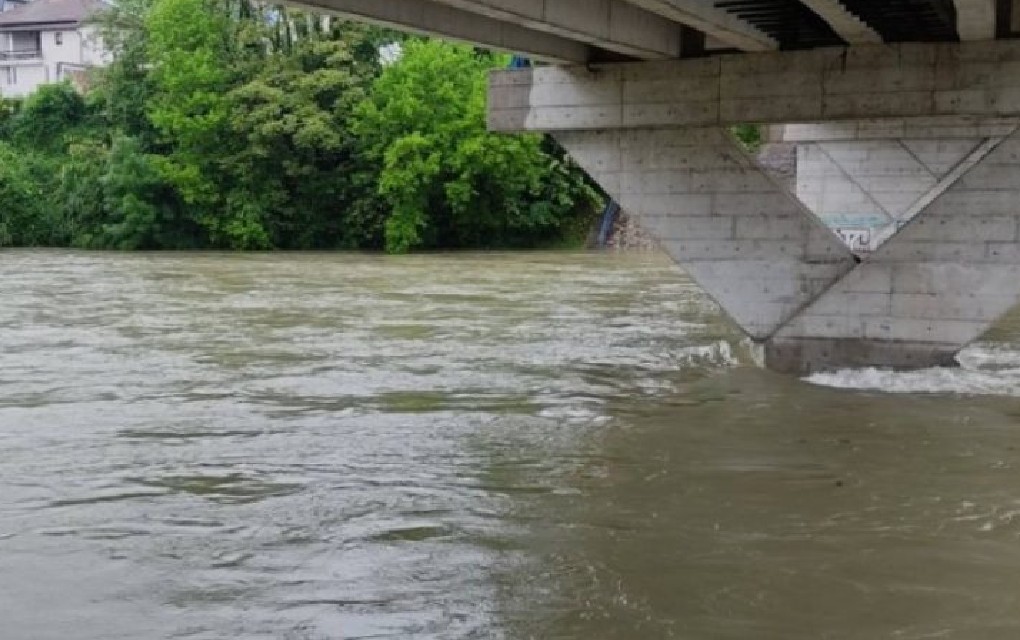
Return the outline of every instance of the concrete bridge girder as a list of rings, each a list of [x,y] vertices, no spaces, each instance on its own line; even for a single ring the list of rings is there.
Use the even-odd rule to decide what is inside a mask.
[[[527,52],[535,59],[556,64],[585,64],[591,57],[590,47],[582,42],[530,29],[479,14],[465,11],[429,0],[303,0],[303,5],[328,11],[338,15],[380,25],[447,39],[471,43],[495,49],[516,52]]]
[[[665,59],[681,57],[681,26],[657,13],[647,11],[625,0],[434,0],[438,3],[467,12],[475,13],[518,26],[581,42],[617,53],[642,59]]]
[[[764,32],[716,7],[712,0],[628,0],[629,2],[670,19],[678,23],[694,28],[739,50],[755,52],[776,50],[780,46],[777,41]]]
[[[302,4],[356,19],[379,23],[398,29],[468,42],[476,45],[523,54],[538,60],[564,64],[582,64],[591,60],[596,49],[638,59],[674,59],[683,56],[685,46],[682,40],[685,27],[693,28],[731,48],[749,51],[777,50],[780,43],[762,31],[714,5],[710,0],[300,0]]]

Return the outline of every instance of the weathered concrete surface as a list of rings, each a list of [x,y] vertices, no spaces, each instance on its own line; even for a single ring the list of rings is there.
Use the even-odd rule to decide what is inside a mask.
[[[1020,42],[995,42],[863,48],[622,65],[595,70],[539,69],[526,73],[499,73],[493,78],[491,122],[499,130],[551,130],[602,186],[640,219],[661,244],[721,305],[748,334],[765,345],[768,367],[797,373],[851,366],[911,368],[952,364],[954,355],[1020,301],[1020,79]],[[786,139],[799,141],[797,192],[808,206],[794,199],[731,145],[718,126],[743,122],[815,122],[787,128]],[[871,253],[856,266],[852,254],[807,211],[827,217],[873,215],[879,223]]]
[[[901,139],[910,140],[947,140],[989,138],[1009,135],[1016,125],[1016,118],[978,118],[962,116],[941,116],[934,118],[866,119],[854,121],[817,124],[787,124],[770,130],[776,141],[790,143],[837,141],[859,141]]]
[[[765,364],[771,370],[782,373],[801,375],[840,369],[872,367],[899,370],[911,370],[934,367],[958,367],[956,356],[960,348],[953,345],[930,344],[900,341],[882,340],[816,338],[791,338],[769,341],[765,346]]]
[[[856,364],[908,367],[940,363],[979,336],[1020,301],[1020,133],[1015,132],[999,142],[982,160],[973,164],[886,243],[777,332],[767,346],[774,359],[770,365],[788,371],[804,371]]]
[[[725,56],[702,59],[612,65],[589,69],[580,67],[536,69],[531,76],[512,71],[495,72],[491,79],[489,125],[495,131],[557,131],[651,127],[727,126],[749,122],[770,123],[850,121],[939,117],[943,116],[985,118],[1020,117],[1020,41],[992,41],[938,44],[903,44]]]
[[[988,138],[960,138],[944,140],[911,139],[805,142],[797,145],[797,196],[856,251],[873,251],[958,178],[952,174],[962,163],[979,160],[992,149]]]
[[[1017,121],[998,119],[983,120],[944,118],[903,121],[786,125],[773,132],[773,136],[796,148],[796,192],[799,198],[856,252],[873,251],[895,234],[897,230],[921,211],[993,148],[996,141],[1012,132]]]
[[[589,174],[626,210],[638,216],[642,227],[658,238],[659,244],[696,280],[751,337],[764,341],[855,266],[854,257],[839,239],[786,190],[771,180],[732,139],[728,132],[718,129],[676,129],[591,132],[563,132],[556,137]]]

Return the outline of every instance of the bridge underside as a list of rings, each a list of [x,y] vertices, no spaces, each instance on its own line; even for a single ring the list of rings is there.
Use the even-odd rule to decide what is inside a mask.
[[[309,0],[310,4],[359,19],[517,53],[560,65],[493,73],[488,124],[494,131],[551,133],[613,198],[635,215],[745,332],[764,346],[768,366],[781,371],[804,372],[848,366],[920,367],[951,364],[956,353],[1020,300],[1020,39],[1020,0],[445,0]],[[792,187],[772,179],[730,136],[731,125],[767,123],[797,149],[797,180]]]
[[[909,42],[943,42],[981,40],[1009,37],[1017,30],[1016,0],[472,0],[300,0],[304,4],[353,18],[525,55],[537,60],[563,64],[634,60],[675,59],[731,51],[796,50],[848,45]]]

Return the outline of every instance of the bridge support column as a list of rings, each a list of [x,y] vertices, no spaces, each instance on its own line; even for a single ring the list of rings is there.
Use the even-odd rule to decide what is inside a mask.
[[[993,136],[978,137],[847,140],[805,141],[801,160],[821,151],[825,165],[810,163],[798,177],[798,189],[810,208],[765,175],[722,128],[649,129],[559,132],[556,136],[570,153],[623,207],[641,217],[642,224],[751,337],[765,345],[766,365],[781,372],[802,373],[844,367],[874,366],[904,369],[953,365],[956,353],[1020,300],[1020,134],[1013,123],[998,122],[983,129]],[[882,215],[872,237],[875,244],[857,258],[822,221],[835,210],[842,217]]]
[[[627,211],[639,216],[642,225],[660,244],[754,340],[764,341],[854,267],[854,256],[845,245],[785,189],[771,181],[724,129],[714,128],[559,132],[555,137],[604,189]]]
[[[878,246],[853,270],[767,340],[766,357],[770,367],[781,371],[802,372],[852,366],[907,368],[954,365],[956,352],[980,336],[1020,300],[1020,135],[1015,124],[998,123],[989,133],[1007,133],[977,140],[973,150],[964,154],[965,144],[953,152],[963,157],[897,219],[892,229],[878,237]],[[886,150],[906,143],[900,140],[886,143]]]
[[[1020,84],[1014,71],[1020,62],[1020,44],[1013,41],[975,44],[895,45],[574,68],[495,73],[491,84],[490,127],[500,131],[544,131],[553,134],[606,191],[628,210],[753,339],[764,345],[768,367],[798,373],[852,366],[911,368],[952,364],[955,354],[1020,301]],[[769,178],[728,136],[729,125],[755,121],[776,124],[799,122],[825,123],[810,132],[801,127],[801,174],[793,193]],[[852,231],[870,216],[868,246],[848,247],[833,230]]]

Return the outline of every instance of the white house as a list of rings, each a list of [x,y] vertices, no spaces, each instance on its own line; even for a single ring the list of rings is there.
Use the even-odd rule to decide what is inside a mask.
[[[105,64],[108,58],[95,27],[85,24],[85,19],[105,5],[99,0],[33,0],[25,4],[11,7],[14,3],[7,0],[9,9],[0,13],[0,97],[22,97],[31,93],[42,84],[58,82],[88,68]]]

